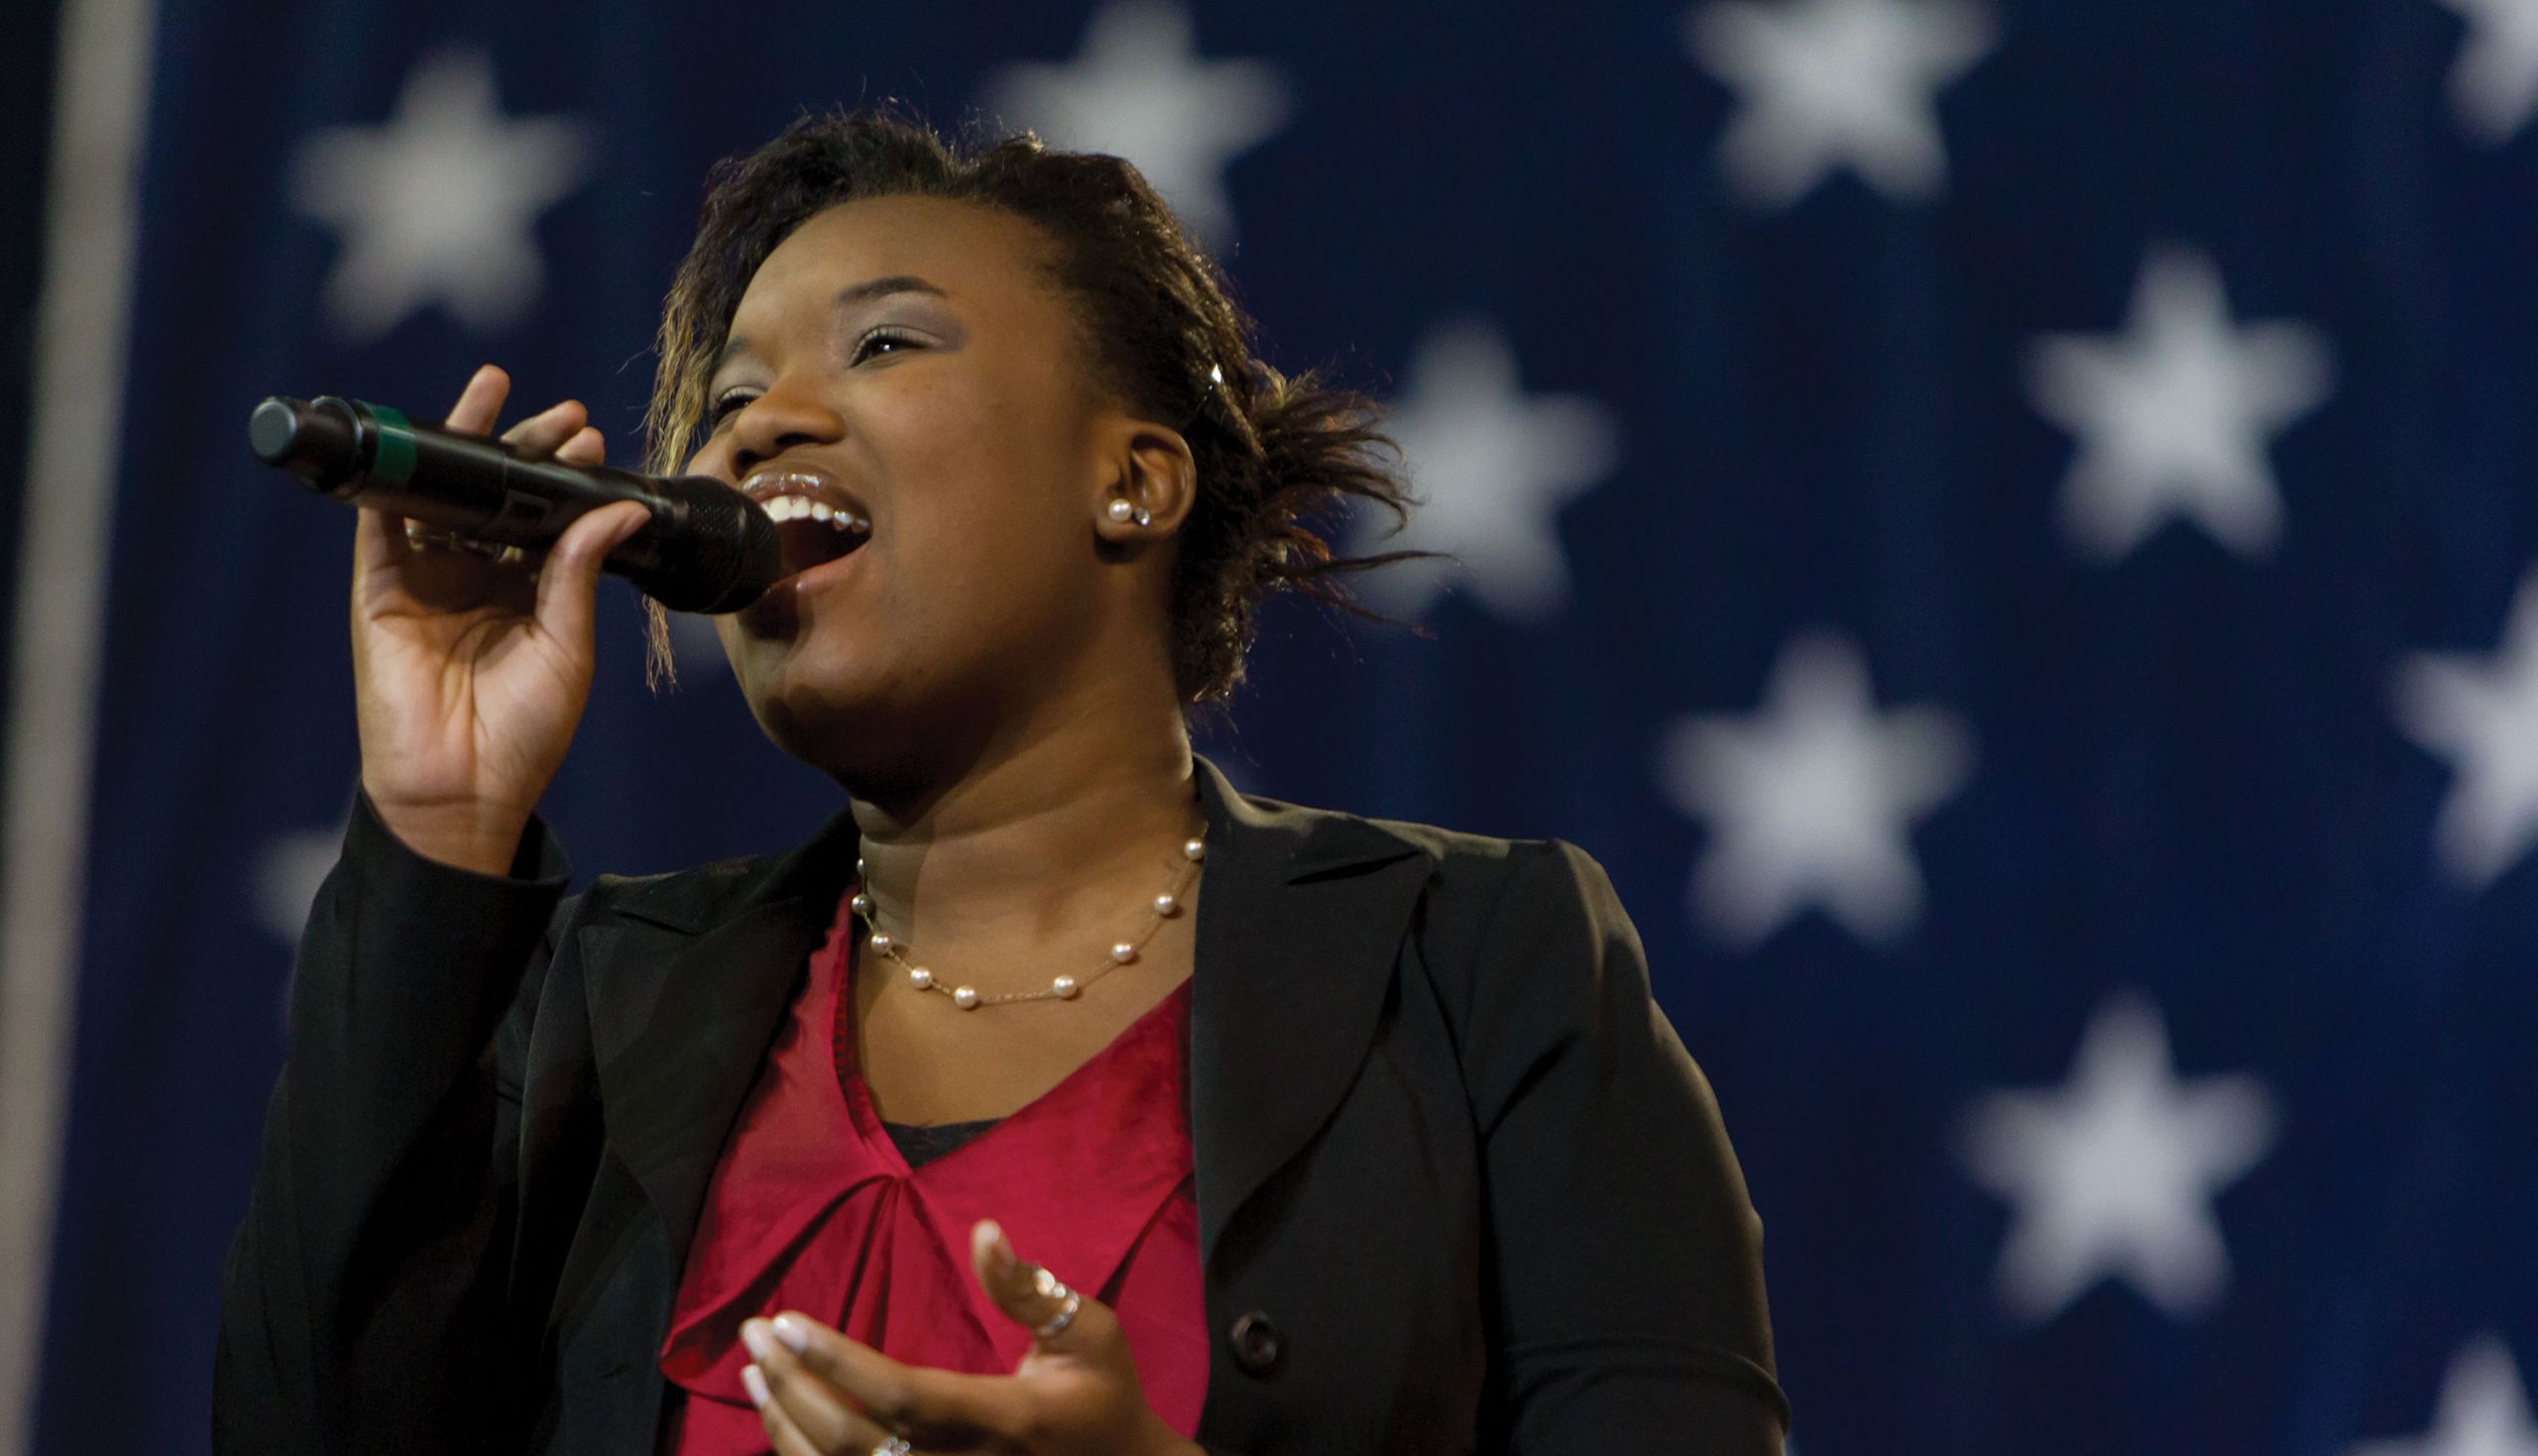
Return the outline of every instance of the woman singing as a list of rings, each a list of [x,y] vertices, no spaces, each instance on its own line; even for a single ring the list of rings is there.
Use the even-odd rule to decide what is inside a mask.
[[[566,891],[571,868],[534,812],[585,708],[599,562],[643,519],[631,503],[590,513],[526,568],[361,512],[352,611],[362,775],[349,832],[299,947],[286,1068],[228,1277],[214,1422],[224,1452],[926,1453],[1777,1453],[1786,1427],[1762,1288],[1759,1226],[1704,1080],[1651,998],[1641,945],[1600,866],[1562,840],[1511,841],[1241,796],[1190,744],[1185,715],[1231,692],[1264,595],[1287,588],[1345,606],[1335,560],[1308,518],[1352,499],[1401,509],[1368,401],[1263,365],[1219,276],[1130,166],[1014,138],[964,152],[905,120],[814,117],[719,171],[663,315],[649,468],[722,480],[777,516],[791,574],[718,631],[764,733],[842,791],[836,817],[789,852]],[[597,464],[604,443],[570,400],[510,427],[522,449]],[[490,433],[509,386],[490,366],[467,383],[449,424]]]

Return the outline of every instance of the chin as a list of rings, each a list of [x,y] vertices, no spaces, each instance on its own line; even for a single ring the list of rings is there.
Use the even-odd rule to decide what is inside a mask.
[[[998,689],[968,679],[910,670],[907,663],[885,666],[839,651],[823,654],[762,643],[755,646],[753,668],[739,675],[744,694],[762,731],[780,749],[843,785],[893,789],[932,781],[977,760],[1013,722],[995,701]]]
[[[789,754],[826,772],[836,773],[842,759],[856,756],[854,742],[874,748],[911,716],[911,707],[885,674],[851,648],[833,644],[741,638],[735,658],[736,677],[750,710],[769,739]]]
[[[858,695],[852,684],[839,680],[835,674],[818,672],[791,652],[759,645],[750,654],[753,659],[737,677],[753,714],[771,736],[786,744],[805,734],[816,734],[823,725],[864,716],[858,712]]]

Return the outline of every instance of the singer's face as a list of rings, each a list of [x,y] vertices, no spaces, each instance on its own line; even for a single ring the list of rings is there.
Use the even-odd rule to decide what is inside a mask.
[[[868,540],[850,554],[789,576],[747,612],[718,618],[718,632],[754,714],[780,746],[832,770],[858,750],[891,750],[880,738],[942,733],[944,725],[1009,722],[1026,686],[1091,666],[1087,654],[1118,648],[1115,625],[1153,594],[1103,566],[1095,544],[1095,517],[1118,480],[1121,409],[1096,387],[1066,299],[1046,274],[1047,242],[1032,224],[987,208],[935,197],[859,199],[815,215],[780,243],[748,284],[707,398],[712,433],[689,469],[746,488],[770,472],[815,475],[872,524]]]

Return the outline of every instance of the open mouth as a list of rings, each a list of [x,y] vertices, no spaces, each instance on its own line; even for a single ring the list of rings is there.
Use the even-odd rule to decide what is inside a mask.
[[[840,511],[798,496],[780,496],[766,504],[771,517],[775,520],[784,572],[789,576],[850,555],[870,540],[871,528],[868,520]]]
[[[776,526],[784,572],[788,577],[837,560],[861,548],[872,536],[871,520],[859,502],[823,473],[803,470],[763,470],[751,476],[741,489],[764,509]]]

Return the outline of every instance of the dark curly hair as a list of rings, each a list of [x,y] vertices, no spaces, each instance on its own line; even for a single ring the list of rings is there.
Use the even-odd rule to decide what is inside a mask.
[[[1134,167],[1118,157],[1052,150],[1028,132],[974,145],[947,141],[921,122],[885,111],[808,113],[754,152],[719,163],[710,175],[700,228],[664,301],[654,388],[645,420],[649,471],[675,473],[697,446],[712,366],[750,277],[785,237],[821,209],[862,197],[920,195],[978,203],[1033,223],[1053,243],[1049,279],[1073,301],[1081,345],[1105,389],[1149,418],[1182,426],[1196,463],[1197,499],[1181,529],[1171,599],[1173,672],[1184,706],[1223,701],[1241,681],[1262,603],[1272,591],[1289,590],[1367,618],[1381,619],[1351,600],[1338,575],[1435,553],[1410,550],[1337,558],[1312,517],[1355,498],[1388,507],[1402,525],[1412,504],[1395,445],[1377,429],[1378,407],[1365,394],[1328,386],[1313,371],[1287,378],[1253,354],[1254,324],[1229,297],[1229,283]],[[675,681],[664,610],[649,601],[647,682]]]

